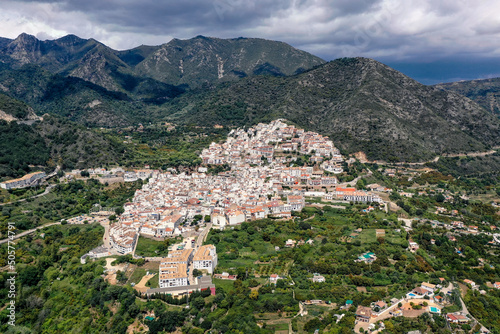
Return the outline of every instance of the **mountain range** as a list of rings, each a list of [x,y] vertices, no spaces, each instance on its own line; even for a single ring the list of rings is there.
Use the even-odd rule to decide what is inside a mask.
[[[500,78],[492,78],[490,79],[486,79],[454,82],[435,85],[435,87],[445,90],[452,91],[467,97],[474,101],[488,111],[500,117]]]
[[[202,124],[224,124],[238,126],[284,117],[302,127],[328,135],[346,152],[364,151],[368,157],[392,161],[403,160],[408,161],[425,160],[442,153],[455,153],[485,150],[500,143],[500,124],[498,118],[488,113],[473,101],[458,94],[423,85],[383,64],[367,58],[346,58],[333,61],[298,75],[287,77],[259,77],[247,78],[231,84],[218,86],[211,90],[185,94],[165,106],[170,119],[177,122],[188,122]]]
[[[35,64],[53,73],[80,78],[110,90],[137,93],[141,85],[157,85],[164,87],[181,85],[193,88],[206,83],[229,81],[255,74],[267,74],[279,76],[294,74],[325,62],[321,59],[284,43],[252,38],[220,39],[200,36],[187,40],[174,39],[168,43],[157,46],[142,46],[129,50],[120,51],[114,50],[93,39],[82,39],[74,35],[69,35],[55,40],[41,41],[35,37],[27,34],[22,34],[13,40],[4,39],[0,41],[0,59],[14,69],[26,64]]]
[[[88,126],[119,127],[144,122],[169,121],[204,126],[211,125],[244,126],[283,117],[302,127],[330,136],[345,153],[364,151],[369,158],[391,161],[417,161],[428,160],[439,154],[487,150],[500,144],[500,124],[490,92],[484,100],[471,82],[469,86],[451,84],[432,87],[423,85],[379,62],[364,58],[344,58],[329,62],[280,42],[249,38],[222,39],[199,36],[188,40],[174,40],[159,46],[141,46],[130,50],[116,51],[93,39],[84,39],[71,35],[52,41],[42,41],[23,33],[16,39],[0,39],[0,91],[31,106],[38,114],[53,113]]]

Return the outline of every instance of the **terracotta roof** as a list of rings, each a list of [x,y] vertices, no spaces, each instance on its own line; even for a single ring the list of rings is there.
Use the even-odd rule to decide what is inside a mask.
[[[372,314],[372,312],[371,308],[359,305],[356,311],[356,315],[359,316],[363,317],[370,318]]]

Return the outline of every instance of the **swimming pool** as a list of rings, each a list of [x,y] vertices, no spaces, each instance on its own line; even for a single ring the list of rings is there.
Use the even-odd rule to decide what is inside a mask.
[[[429,307],[431,313],[440,313],[440,309],[436,307],[431,306],[430,309]]]
[[[415,297],[416,295],[412,293],[409,293],[408,296]]]

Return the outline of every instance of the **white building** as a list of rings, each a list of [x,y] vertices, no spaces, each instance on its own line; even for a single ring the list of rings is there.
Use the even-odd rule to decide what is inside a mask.
[[[234,225],[243,223],[245,220],[245,216],[243,212],[238,210],[236,211],[234,211],[228,212],[227,216],[229,224],[230,225]]]
[[[313,282],[319,282],[317,283],[325,282],[325,280],[324,276],[318,274],[314,274],[313,279],[312,277]]]
[[[199,248],[195,254],[193,258],[193,269],[206,270],[210,273],[214,273],[213,272],[217,264],[218,258],[217,259],[216,249],[214,245],[204,245]]]
[[[227,224],[228,223],[226,218],[225,215],[217,213],[213,213],[211,217],[211,222],[213,223],[214,227],[219,227],[222,231]]]
[[[43,172],[33,172],[35,173],[30,173],[20,178],[7,181],[0,183],[0,187],[7,190],[12,189],[28,187],[33,185],[40,179],[44,178],[47,175]]]
[[[276,274],[272,274],[269,279],[271,284],[276,284],[279,279],[281,279],[281,277],[280,276]]]
[[[163,264],[165,265],[160,264],[159,269],[159,287],[162,288],[172,287],[187,286],[188,282],[187,268],[186,264],[180,263],[176,264]]]
[[[134,182],[138,180],[138,178],[135,172],[125,172],[123,177],[125,182]]]
[[[152,176],[152,170],[148,169],[142,169],[138,170],[135,170],[135,173],[137,177],[143,180],[145,180],[150,177]]]

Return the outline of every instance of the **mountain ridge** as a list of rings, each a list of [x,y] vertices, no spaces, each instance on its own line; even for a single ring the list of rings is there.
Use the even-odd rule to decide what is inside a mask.
[[[473,102],[459,95],[423,85],[383,64],[367,58],[345,58],[336,60],[298,75],[283,78],[255,77],[216,87],[208,92],[202,92],[197,95],[190,93],[175,99],[165,106],[172,121],[239,126],[283,117],[307,129],[313,129],[331,137],[340,147],[349,152],[365,151],[370,158],[381,158],[390,161],[421,161],[440,153],[453,153],[461,151],[480,151],[498,143],[499,121]]]
[[[185,40],[175,39],[158,46],[141,46],[128,50],[115,50],[94,39],[82,39],[75,35],[69,35],[53,40],[40,41],[34,36],[23,33],[15,39],[1,39],[0,44],[0,59],[17,69],[26,64],[36,64],[54,73],[69,76],[75,76],[101,86],[109,90],[132,92],[123,85],[120,78],[124,76],[135,77],[139,79],[152,79],[175,86],[184,85],[195,87],[205,83],[236,80],[241,77],[259,74],[278,75],[288,75],[325,62],[323,60],[304,51],[296,49],[285,43],[261,39],[244,38],[226,39],[198,36]],[[233,49],[238,48],[239,53]]]
[[[3,41],[4,49],[13,50],[20,45],[29,44],[17,57],[22,60],[38,59],[39,64],[0,63],[0,91],[29,104],[39,113],[53,112],[88,126],[120,127],[139,123],[163,121],[208,126],[219,124],[230,126],[244,126],[279,118],[285,118],[304,128],[330,136],[346,153],[365,152],[370,160],[403,161],[411,162],[428,160],[439,154],[461,153],[475,151],[484,151],[499,145],[499,120],[470,99],[438,87],[425,86],[386,65],[368,58],[342,58],[327,63],[317,60],[318,64],[304,68],[301,64],[313,64],[308,54],[280,42],[246,38],[222,39],[199,36],[189,40],[173,40],[159,46],[140,46],[131,50],[115,51],[94,40],[87,40],[71,35],[49,42],[62,48],[51,49],[32,36],[22,35],[16,41]],[[58,58],[56,64],[63,64],[58,74],[43,68],[43,63],[52,57]],[[69,55],[62,51],[72,47],[75,54]],[[0,52],[1,60],[7,56]],[[285,46],[276,50],[271,47]],[[164,83],[168,80],[175,84]]]
[[[452,91],[467,97],[474,101],[493,114],[500,116],[500,78],[491,78],[487,79],[480,79],[438,84],[433,86],[443,90]]]

